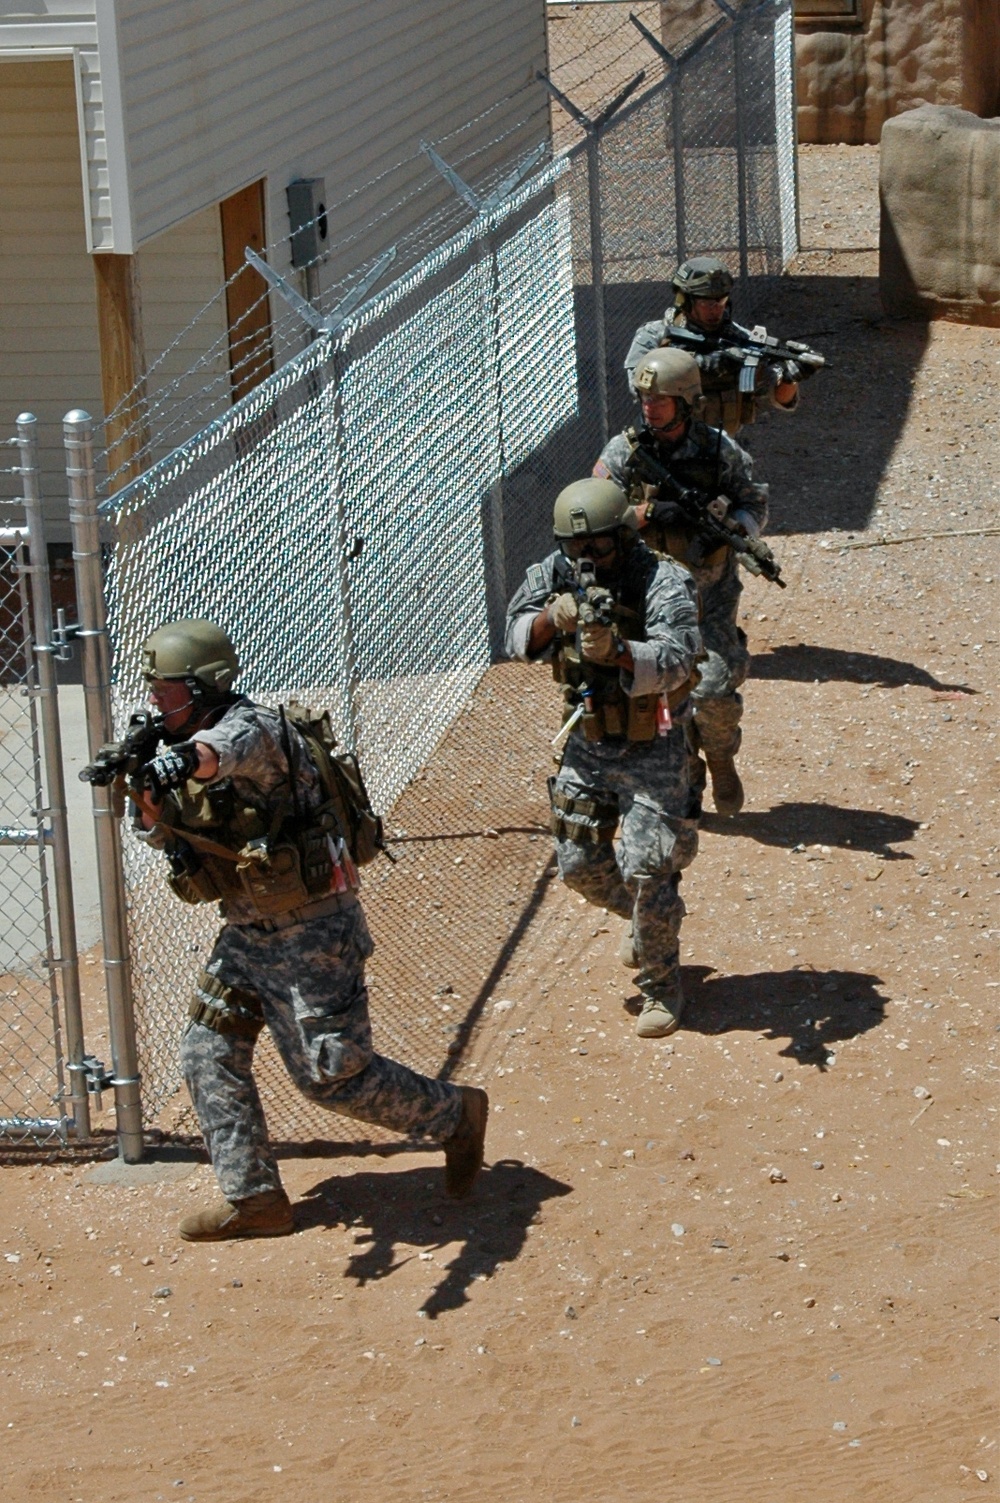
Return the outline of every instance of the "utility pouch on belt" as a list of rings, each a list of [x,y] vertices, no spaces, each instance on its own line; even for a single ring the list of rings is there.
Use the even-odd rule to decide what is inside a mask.
[[[233,1035],[255,1041],[265,1024],[260,1000],[252,993],[239,988],[226,985],[207,972],[201,971],[195,994],[189,1008],[189,1019],[222,1035]]]
[[[558,839],[586,845],[594,843],[613,842],[619,820],[619,809],[616,801],[604,800],[588,795],[570,795],[557,788],[555,777],[549,777],[549,792],[552,811],[550,825],[553,835]]]
[[[658,693],[630,697],[628,704],[628,715],[627,734],[629,742],[651,742],[656,736],[657,707],[659,699]]]

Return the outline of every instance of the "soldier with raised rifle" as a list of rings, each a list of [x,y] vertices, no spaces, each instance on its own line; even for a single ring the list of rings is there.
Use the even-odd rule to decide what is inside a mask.
[[[624,363],[630,387],[635,392],[635,369],[644,355],[657,347],[680,347],[694,356],[699,367],[705,401],[702,416],[712,426],[723,428],[732,436],[766,410],[792,412],[799,403],[799,384],[825,365],[824,358],[802,342],[780,342],[761,327],[748,329],[734,322],[731,305],[733,275],[719,258],[699,255],[681,264],[673,274],[674,302],[661,319],[643,324],[636,332]]]
[[[738,691],[746,676],[749,659],[745,634],[736,622],[741,587],[737,555],[750,569],[781,585],[780,568],[760,534],[767,520],[767,487],[752,482],[750,456],[720,428],[710,428],[697,416],[702,397],[699,367],[693,357],[677,349],[658,348],[645,355],[635,369],[635,385],[641,401],[642,421],[611,440],[595,465],[593,475],[619,484],[634,506],[644,540],[656,551],[673,557],[690,570],[699,592],[701,630],[706,655],[700,664],[700,680],[693,692],[693,719],[689,732],[693,758],[692,782],[699,796],[710,772],[715,806],[720,814],[736,815],[743,806],[745,792],[734,762],[741,743],[742,697]]]
[[[327,717],[297,705],[269,709],[232,690],[239,668],[235,647],[220,626],[190,618],[166,624],[149,637],[142,648],[142,670],[158,715],[135,722],[124,743],[105,748],[80,777],[107,786],[127,779],[139,836],[166,856],[168,885],[183,902],[219,904],[223,926],[197,984],[181,1046],[182,1068],[225,1201],[183,1220],[179,1234],[188,1242],[284,1235],[293,1231],[292,1209],[279,1175],[252,1069],[256,1039],[266,1025],[294,1083],[310,1101],[345,1116],[434,1140],[444,1148],[446,1190],[455,1197],[467,1195],[482,1163],[489,1100],[483,1090],[430,1079],[373,1052],[364,967],[373,947],[358,894],[358,865],[374,857],[382,840],[354,759],[337,750]]]
[[[629,920],[620,951],[623,962],[635,970],[643,1004],[636,1031],[643,1038],[665,1037],[677,1029],[684,1007],[679,958],[679,933],[685,909],[679,892],[680,874],[697,853],[697,805],[691,794],[684,729],[701,648],[695,585],[689,573],[668,557],[657,558],[636,534],[624,491],[608,480],[577,480],[558,495],[554,509],[555,551],[530,568],[507,613],[507,654],[526,661],[550,661],[564,694],[564,725],[555,742],[564,744],[558,774],[550,782],[553,830],[561,879],[587,899]]]

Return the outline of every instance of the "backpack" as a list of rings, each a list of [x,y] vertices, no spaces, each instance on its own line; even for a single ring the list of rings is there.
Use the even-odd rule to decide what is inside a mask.
[[[373,810],[357,758],[352,753],[338,749],[328,712],[315,710],[291,700],[283,709],[285,717],[302,737],[319,776],[324,794],[331,805],[353,861],[359,867],[371,863],[382,850],[389,856],[385,843],[383,821]]]

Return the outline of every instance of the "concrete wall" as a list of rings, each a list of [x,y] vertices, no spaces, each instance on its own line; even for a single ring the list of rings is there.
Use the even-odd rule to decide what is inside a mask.
[[[884,121],[924,103],[962,107],[985,117],[1000,113],[1000,6],[996,0],[858,0],[858,16],[832,19],[799,13],[796,23],[799,139],[804,142],[878,143]],[[816,9],[824,0],[814,0],[811,9]]]
[[[1000,327],[1000,120],[986,120],[952,107],[923,106],[888,122],[883,130],[880,157],[880,293],[887,312],[897,316],[924,316]]]

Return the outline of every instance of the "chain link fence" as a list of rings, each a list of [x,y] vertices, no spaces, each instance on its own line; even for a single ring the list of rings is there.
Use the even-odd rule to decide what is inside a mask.
[[[356,749],[400,860],[368,869],[364,896],[378,946],[370,972],[376,1044],[433,1073],[452,1069],[534,913],[550,873],[543,782],[558,704],[539,674],[514,665],[497,666],[505,605],[529,562],[549,551],[552,497],[563,484],[589,472],[604,440],[632,416],[621,362],[637,324],[663,312],[671,270],[684,255],[715,251],[739,274],[745,313],[756,277],[778,274],[796,247],[790,4],[768,2],[719,12],[680,37],[620,19],[615,55],[589,58],[587,38],[552,67],[554,140],[473,188],[452,172],[454,212],[433,221],[450,232],[392,282],[345,313],[342,285],[305,308],[273,277],[287,343],[303,346],[279,370],[176,446],[186,410],[179,398],[141,396],[145,471],[100,504],[117,727],[143,697],[138,645],[171,616],[210,616],[232,633],[245,667],[241,688],[264,703],[297,698],[329,709],[342,741]],[[129,836],[124,850],[145,1121],[178,1122],[176,1043],[195,977],[216,931],[215,911],[183,908],[165,892],[155,857]],[[266,1041],[261,1052],[261,1090],[277,1136],[329,1131],[329,1119],[296,1096]]]
[[[37,707],[38,680],[33,650],[27,533],[9,529],[0,534],[0,845],[4,846],[0,879],[3,925],[0,931],[0,1139],[39,1144],[66,1139],[71,1122],[64,1108],[65,1082],[57,980],[52,961],[54,955],[46,835],[46,808]]]

